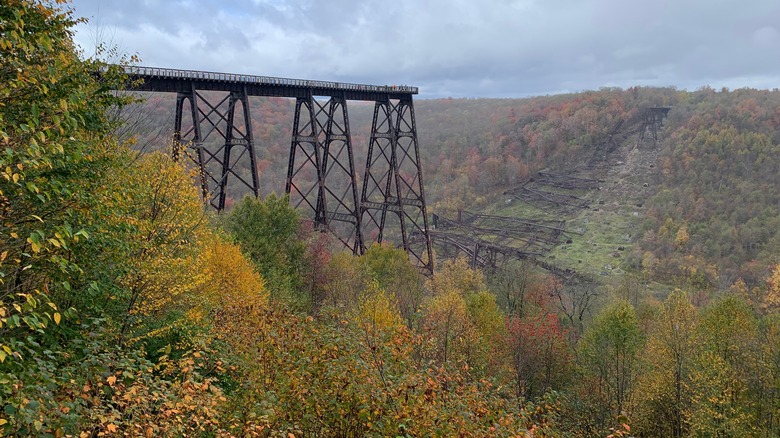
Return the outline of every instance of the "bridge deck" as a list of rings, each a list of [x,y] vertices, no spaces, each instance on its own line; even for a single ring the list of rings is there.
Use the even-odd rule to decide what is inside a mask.
[[[382,86],[346,83],[261,76],[161,68],[133,66],[124,68],[133,84],[127,88],[138,91],[169,92],[183,92],[190,91],[193,84],[197,90],[230,91],[241,92],[245,86],[248,95],[253,96],[286,97],[292,98],[314,96],[343,97],[347,100],[377,101],[387,99],[409,99],[418,92],[418,87],[402,86]]]

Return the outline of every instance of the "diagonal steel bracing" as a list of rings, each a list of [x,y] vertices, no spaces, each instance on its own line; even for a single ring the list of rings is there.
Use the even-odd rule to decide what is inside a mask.
[[[313,211],[315,229],[332,232],[354,254],[358,254],[363,246],[363,241],[359,212],[354,159],[346,100],[341,96],[334,96],[326,101],[319,101],[310,96],[305,98],[297,98],[296,103],[286,186],[285,190],[294,206]]]
[[[412,97],[418,90],[414,87],[378,86],[142,67],[128,70],[128,76],[143,82],[134,86],[138,90],[177,93],[173,157],[179,159],[185,155],[201,171],[199,180],[204,200],[221,212],[229,203],[229,194],[251,193],[258,197],[258,176],[248,96],[274,96],[295,98],[296,102],[285,190],[293,206],[311,211],[315,228],[331,232],[355,254],[362,254],[370,242],[393,241],[403,247],[424,272],[433,274],[433,259],[424,194],[416,125]],[[362,189],[359,197],[346,100],[375,101],[375,109]],[[313,96],[324,96],[324,100],[317,100]]]
[[[363,234],[367,241],[383,242],[389,235],[401,244],[422,270],[429,273],[433,273],[433,258],[424,193],[415,118],[412,98],[408,97],[397,100],[386,99],[376,100],[361,196],[360,211]],[[399,224],[391,227],[390,222]]]
[[[248,96],[245,88],[241,91],[232,91],[218,99],[200,93],[192,82],[188,90],[177,93],[173,156],[176,160],[183,154],[190,158],[200,170],[200,182],[203,198],[219,211],[224,210],[228,196],[228,183],[233,179],[240,187],[240,192],[248,188],[256,197],[258,193],[258,175],[255,155]],[[241,166],[242,161],[248,161],[248,165]],[[189,119],[185,117],[185,112],[189,112]]]

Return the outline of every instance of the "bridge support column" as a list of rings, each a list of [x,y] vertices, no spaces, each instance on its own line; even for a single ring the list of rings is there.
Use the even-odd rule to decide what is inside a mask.
[[[666,107],[653,107],[645,109],[645,115],[639,133],[638,143],[643,143],[647,134],[649,134],[653,144],[653,148],[657,148],[658,134],[663,125],[663,120],[667,115],[670,108]]]
[[[242,188],[250,190],[256,198],[259,193],[258,173],[255,155],[248,95],[245,87],[240,91],[230,92],[217,102],[212,103],[191,84],[190,90],[177,93],[177,101],[174,134],[174,145],[173,158],[178,159],[183,152],[200,170],[200,179],[204,200],[220,212],[225,209],[228,196],[228,183],[232,176]],[[191,118],[185,122],[184,112],[189,112]],[[185,101],[190,102],[185,110]],[[241,110],[237,109],[239,103]]]
[[[310,96],[305,98],[297,98],[296,103],[285,192],[290,196],[291,203],[297,208],[302,206],[313,211],[315,229],[332,232],[353,254],[358,254],[363,245],[362,231],[360,226],[356,177],[346,101],[343,96],[335,96],[322,103]]]
[[[360,208],[364,239],[381,243],[389,235],[400,241],[403,248],[425,273],[433,274],[433,259],[422,177],[413,102],[410,96],[397,100],[392,100],[388,97],[382,100],[376,101],[362,190]],[[398,226],[388,226],[391,221],[398,221]]]

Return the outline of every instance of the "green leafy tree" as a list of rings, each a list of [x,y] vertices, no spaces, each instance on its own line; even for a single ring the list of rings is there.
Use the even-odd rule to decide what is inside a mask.
[[[263,200],[247,196],[237,203],[225,220],[225,228],[233,237],[245,253],[256,265],[262,276],[266,279],[269,292],[274,296],[288,300],[300,309],[311,309],[314,304],[312,294],[305,288],[306,262],[306,245],[300,237],[301,223],[297,211],[290,206],[287,197],[278,197],[272,194]]]
[[[375,244],[368,248],[365,254],[361,257],[359,262],[365,271],[377,282],[379,286],[393,295],[402,316],[409,326],[413,324],[424,298],[423,277],[418,270],[409,260],[409,256],[401,249],[386,245]]]
[[[111,92],[121,86],[121,76],[112,68],[78,58],[70,37],[76,20],[58,5],[65,2],[14,0],[0,3],[0,140],[4,149],[0,157],[0,334],[2,354],[0,358],[0,434],[15,436],[89,436],[125,434],[136,436],[187,435],[203,432],[224,433],[215,423],[220,391],[198,373],[202,362],[187,359],[150,361],[142,347],[117,348],[122,318],[132,300],[122,293],[134,290],[121,266],[145,262],[149,267],[177,253],[156,236],[177,240],[179,248],[198,244],[172,229],[156,228],[153,241],[161,246],[148,245],[138,261],[129,256],[149,235],[143,233],[135,241],[130,238],[134,224],[154,223],[155,208],[138,211],[117,220],[127,209],[109,215],[109,208],[134,205],[121,198],[130,194],[135,201],[154,190],[157,174],[143,174],[149,182],[140,188],[131,184],[127,191],[115,191],[112,179],[116,174],[141,174],[149,169],[135,166],[126,150],[110,137],[113,125],[107,116],[110,106],[124,103]],[[186,204],[188,197],[169,196],[165,202]],[[194,210],[202,216],[199,202]],[[166,208],[157,203],[158,214]],[[145,233],[153,227],[135,229]],[[94,74],[102,71],[99,81]]]
[[[624,300],[617,300],[607,305],[596,317],[592,324],[586,331],[581,341],[579,352],[582,380],[585,397],[590,400],[593,411],[585,415],[592,416],[590,420],[598,433],[604,432],[620,414],[630,412],[633,401],[633,392],[640,369],[639,355],[644,341],[633,307]]]
[[[117,146],[107,138],[112,126],[105,113],[109,107],[122,101],[109,92],[119,77],[107,69],[103,84],[97,82],[92,75],[101,65],[77,58],[70,37],[70,28],[76,23],[71,14],[48,2],[13,0],[0,4],[0,116],[0,212],[0,336],[3,345],[0,362],[10,355],[16,356],[35,339],[72,312],[68,310],[71,297],[88,292],[88,285],[73,282],[90,258],[74,257],[74,251],[89,235],[84,213],[101,201],[94,195],[116,158]]]
[[[701,339],[701,349],[691,376],[691,391],[692,403],[689,414],[692,433],[702,435],[750,435],[756,432],[757,419],[756,414],[758,381],[762,376],[759,367],[759,353],[756,347],[758,336],[758,324],[750,306],[740,298],[732,296],[726,296],[715,301],[702,310],[697,336]]]

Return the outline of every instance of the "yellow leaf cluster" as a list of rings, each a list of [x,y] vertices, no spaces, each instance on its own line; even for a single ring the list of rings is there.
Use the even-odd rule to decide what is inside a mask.
[[[456,291],[462,295],[479,292],[487,290],[484,281],[484,277],[480,271],[471,269],[465,258],[457,258],[459,259],[445,261],[435,276],[428,281],[427,286],[435,295],[442,294],[451,291]]]
[[[218,235],[212,235],[210,241],[205,242],[200,256],[199,265],[203,267],[204,279],[202,289],[202,296],[213,308],[243,307],[257,311],[265,307],[267,302],[268,296],[262,277],[255,270],[250,262],[246,259],[237,245],[228,242]]]
[[[376,282],[372,282],[367,293],[360,301],[356,309],[356,319],[365,330],[374,333],[380,331],[385,332],[397,330],[404,324],[395,304],[389,294],[378,286]]]
[[[772,272],[767,279],[767,290],[764,299],[764,308],[769,311],[775,311],[780,308],[780,264],[776,264],[773,269]]]
[[[688,242],[690,238],[686,225],[682,225],[678,230],[676,234],[675,241],[676,246],[680,249],[684,247]]]
[[[469,349],[475,334],[465,299],[460,294],[457,290],[450,290],[435,296],[426,302],[424,309],[425,318],[424,325],[425,332],[430,334],[435,343],[434,356],[437,361],[445,363],[451,360],[459,360],[468,357]]]

